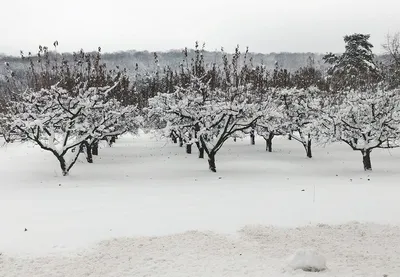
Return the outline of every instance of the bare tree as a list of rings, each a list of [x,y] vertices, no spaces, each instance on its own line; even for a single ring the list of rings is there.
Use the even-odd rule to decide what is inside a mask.
[[[387,77],[390,88],[400,87],[400,32],[393,35],[388,34],[386,38],[386,42],[382,45],[386,52],[386,56],[387,58],[385,62],[385,66],[386,72]]]

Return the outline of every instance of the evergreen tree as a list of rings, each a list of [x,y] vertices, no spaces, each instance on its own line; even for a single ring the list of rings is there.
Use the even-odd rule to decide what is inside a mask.
[[[372,51],[373,45],[368,41],[371,35],[357,34],[349,35],[344,37],[345,47],[345,52],[339,56],[329,53],[323,57],[323,60],[332,66],[328,69],[329,81],[332,89],[335,90],[358,89],[370,89],[380,81],[380,71],[376,63],[374,55]]]

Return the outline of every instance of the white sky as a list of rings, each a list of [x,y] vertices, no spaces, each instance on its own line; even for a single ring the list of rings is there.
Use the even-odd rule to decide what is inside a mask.
[[[193,47],[195,41],[205,42],[208,50],[220,49],[221,45],[228,51],[232,51],[237,43],[244,50],[245,46],[250,46],[250,51],[264,53],[285,51],[294,52],[340,52],[344,50],[343,35],[357,32],[371,34],[371,41],[375,47],[375,52],[382,52],[381,45],[388,33],[400,32],[400,0],[238,0],[114,0],[0,0],[0,53],[17,55],[22,48],[25,52],[36,51],[38,44],[51,46],[55,39],[59,41],[59,51],[75,51],[82,48],[88,51],[95,50],[100,45],[105,52],[134,49],[138,50],[161,51]]]

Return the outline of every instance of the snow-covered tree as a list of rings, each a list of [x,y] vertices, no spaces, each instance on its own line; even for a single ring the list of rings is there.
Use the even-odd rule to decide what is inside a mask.
[[[98,145],[100,140],[107,140],[110,146],[116,137],[128,132],[135,133],[141,124],[142,120],[141,116],[138,113],[136,106],[130,105],[124,106],[117,100],[113,98],[108,99],[103,94],[95,100],[88,113],[85,114],[86,120],[91,127],[97,126],[100,122],[101,124],[98,128],[92,129],[95,131],[83,142],[88,162],[92,164],[93,160],[92,155],[98,155]]]
[[[342,141],[349,145],[354,151],[360,151],[362,155],[363,165],[365,170],[372,170],[371,159],[370,155],[373,149],[378,148],[393,148],[399,146],[400,130],[400,90],[390,90],[380,89],[376,91],[350,91],[345,93],[343,97],[332,97],[330,104],[325,107],[325,111],[321,117],[323,121],[321,131],[325,134],[325,138],[332,141]]]
[[[177,87],[175,93],[160,93],[149,100],[149,107],[146,109],[150,126],[154,128],[162,130],[164,137],[172,136],[173,140],[179,139],[180,147],[186,142],[187,148],[187,152],[191,152],[191,146],[194,142],[199,150],[199,157],[203,159],[204,151],[198,139],[199,125],[193,113],[200,110],[205,101],[207,85],[202,82],[201,78],[199,78],[192,76],[191,83],[187,88],[181,87]]]
[[[149,116],[157,115],[163,119],[156,122],[164,121],[168,131],[178,129],[191,134],[190,141],[195,142],[199,149],[199,154],[203,151],[207,154],[210,171],[216,172],[216,155],[226,141],[237,133],[247,131],[254,127],[256,122],[266,114],[271,109],[268,94],[264,94],[264,98],[260,98],[260,94],[256,92],[258,88],[249,80],[248,67],[239,68],[240,53],[237,47],[231,61],[228,61],[227,55],[223,54],[223,68],[217,69],[214,65],[206,70],[200,59],[194,59],[192,68],[186,76],[186,82],[176,87],[176,91],[172,93],[162,93],[149,100]]]
[[[269,110],[268,102],[264,102],[260,103],[251,101],[250,92],[244,87],[237,87],[228,93],[233,97],[222,102],[221,99],[212,99],[203,105],[196,120],[200,124],[199,139],[201,144],[208,156],[209,167],[211,171],[216,172],[216,167],[215,158],[217,153],[223,145],[233,134],[247,130],[255,126],[256,122],[264,115],[264,111]]]
[[[263,92],[268,94],[269,100],[269,105],[270,109],[261,111],[265,114],[256,122],[256,131],[259,136],[263,137],[266,143],[266,151],[272,152],[272,146],[273,138],[277,135],[283,135],[286,131],[285,126],[285,122],[286,118],[284,115],[284,107],[280,103],[278,95],[280,89],[271,88],[270,90]]]
[[[371,35],[359,34],[354,34],[344,36],[345,48],[345,52],[339,56],[331,53],[329,53],[323,57],[325,62],[331,65],[328,70],[329,80],[332,90],[366,89],[370,88],[380,81],[381,74],[379,68],[376,63],[375,57],[372,51],[373,45],[368,41]]]
[[[9,141],[8,137],[9,137],[8,133],[9,133],[7,129],[7,122],[5,114],[1,113],[0,114],[0,137],[1,137],[7,142]]]
[[[9,116],[6,111],[2,111],[4,112],[0,112],[0,138],[3,138],[6,143],[14,142],[13,141],[17,138],[10,127],[9,123],[8,125],[9,120]]]
[[[320,105],[320,99],[319,95],[320,91],[316,88],[312,87],[307,89],[295,89],[297,88],[283,89],[280,92],[280,103],[283,113],[283,118],[282,133],[286,133],[293,139],[301,143],[306,151],[306,155],[308,158],[312,158],[312,140],[318,136],[319,127],[318,126],[319,121],[318,121]]]
[[[83,86],[72,92],[60,87],[56,85],[51,86],[50,89],[43,89],[36,91],[29,89],[20,94],[17,101],[13,101],[9,104],[7,116],[7,124],[19,137],[27,139],[35,143],[45,150],[50,152],[58,159],[63,176],[67,175],[77,160],[79,154],[87,141],[115,132],[119,133],[125,131],[126,126],[121,129],[126,123],[123,119],[130,117],[134,110],[131,106],[121,108],[115,99],[108,99],[113,89],[115,89],[118,83],[113,86],[99,87],[89,87]]]
[[[201,88],[190,87],[186,89],[177,89],[176,93],[168,94],[161,94],[149,101],[149,109],[151,115],[157,114],[162,116],[168,123],[167,127],[169,132],[172,127],[177,128],[191,128],[195,131],[192,139],[199,144],[198,147],[207,154],[208,158],[209,167],[211,171],[216,172],[216,155],[226,141],[236,133],[246,130],[252,127],[258,119],[262,117],[264,111],[268,109],[267,103],[262,103],[251,101],[251,89],[241,86],[237,87],[233,87],[228,90],[217,89],[213,90],[205,82]]]
[[[179,71],[180,72],[172,73],[169,67],[165,72],[166,76],[161,76],[161,79],[169,79],[164,83],[168,86],[167,90],[163,89],[155,96],[149,99],[149,107],[144,110],[148,110],[148,126],[152,126],[156,129],[162,130],[163,136],[171,138],[176,144],[179,138],[179,146],[181,147],[186,143],[186,152],[190,154],[192,150],[192,145],[195,143],[199,151],[199,158],[204,158],[204,150],[200,143],[198,138],[199,126],[191,117],[183,116],[185,110],[195,110],[206,100],[208,91],[216,86],[216,70],[215,65],[207,69],[203,59],[204,45],[201,50],[197,41],[195,47],[195,55],[189,62],[188,57],[188,49],[183,50],[184,59]],[[201,97],[202,101],[198,101]],[[175,80],[173,76],[176,76]]]
[[[134,95],[135,87],[131,85],[125,69],[116,68],[109,70],[101,59],[101,48],[99,47],[97,52],[91,53],[86,53],[82,50],[74,53],[70,56],[57,54],[58,42],[54,42],[55,51],[51,52],[48,47],[40,46],[36,56],[29,53],[26,57],[21,51],[21,58],[27,62],[28,66],[21,81],[8,74],[12,84],[10,98],[14,100],[7,103],[8,112],[4,113],[8,117],[6,126],[10,126],[22,128],[22,125],[13,124],[18,117],[18,110],[25,110],[31,115],[27,118],[19,118],[23,124],[27,120],[33,120],[37,122],[42,122],[40,116],[54,118],[48,113],[54,110],[64,118],[57,118],[62,122],[75,114],[72,126],[67,138],[77,137],[85,137],[80,146],[86,151],[88,161],[93,162],[92,154],[98,154],[98,142],[102,139],[112,142],[115,137],[127,131],[135,131],[138,127],[138,112]],[[66,128],[52,126],[52,121],[43,120],[50,125],[44,127],[44,134],[49,134],[45,130],[54,130],[57,138],[60,131],[65,132]],[[64,147],[69,147],[69,143],[65,142]],[[11,64],[6,67],[11,72]],[[60,154],[65,152],[61,149]],[[91,133],[88,137],[86,133]]]

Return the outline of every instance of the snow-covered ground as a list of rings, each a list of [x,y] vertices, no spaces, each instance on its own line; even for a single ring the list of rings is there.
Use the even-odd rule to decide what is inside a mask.
[[[280,137],[274,140],[274,153],[266,153],[263,140],[258,139],[255,146],[249,145],[248,140],[227,143],[217,155],[217,174],[208,172],[206,160],[197,159],[196,154],[188,155],[176,145],[142,136],[134,139],[128,136],[118,140],[113,148],[104,147],[94,164],[86,164],[83,159],[72,169],[70,176],[62,177],[55,158],[50,154],[28,144],[11,144],[0,148],[0,276],[208,276],[385,276],[400,276],[400,150],[375,150],[372,154],[373,173],[363,172],[360,153],[351,151],[347,146],[338,144],[314,149],[314,159],[307,159],[300,144]],[[312,248],[325,257],[328,269],[318,273],[294,271],[290,268],[290,257],[303,248]]]

